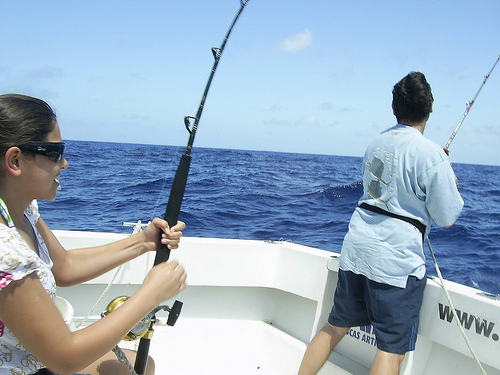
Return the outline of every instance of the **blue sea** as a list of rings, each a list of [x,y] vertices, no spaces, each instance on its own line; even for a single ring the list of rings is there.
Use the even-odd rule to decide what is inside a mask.
[[[340,252],[342,240],[346,232],[350,217],[362,192],[361,175],[362,158],[338,156],[200,148],[194,147],[192,153],[192,161],[181,213],[179,219],[186,222],[185,236],[231,238],[278,241],[282,240],[310,246],[333,252]],[[61,172],[61,188],[54,202],[39,202],[42,215],[52,229],[131,233],[132,228],[123,226],[123,222],[147,221],[156,216],[163,217],[171,186],[184,147],[75,141],[67,141],[65,154],[70,168]],[[500,294],[500,166],[453,164],[465,205],[460,217],[450,230],[434,226],[429,237],[444,278],[496,294]],[[428,273],[436,276],[433,261],[426,245]]]

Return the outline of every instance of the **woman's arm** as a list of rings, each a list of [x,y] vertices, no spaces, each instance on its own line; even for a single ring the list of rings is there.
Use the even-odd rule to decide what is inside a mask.
[[[117,309],[104,318],[81,330],[71,333],[63,320],[59,311],[44,289],[35,273],[31,274],[20,280],[12,282],[0,292],[0,318],[5,324],[33,355],[47,367],[58,374],[72,374],[100,358],[110,350],[146,315],[163,301],[173,297],[185,288],[186,275],[184,269],[174,261],[169,261],[153,267],[146,277],[142,286],[136,293]]]
[[[177,249],[185,224],[179,221],[177,225],[169,229],[166,221],[156,218],[144,230],[124,239],[102,246],[66,251],[41,217],[36,225],[45,242],[54,265],[52,270],[58,286],[70,286],[90,280],[148,251],[156,251],[157,243],[162,230],[162,242],[172,249]]]

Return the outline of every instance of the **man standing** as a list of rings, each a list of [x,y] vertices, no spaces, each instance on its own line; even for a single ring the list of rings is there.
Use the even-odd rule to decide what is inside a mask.
[[[430,86],[422,73],[412,72],[394,86],[392,108],[398,124],[377,136],[367,148],[363,162],[363,184],[364,192],[350,220],[348,232],[344,238],[339,265],[339,278],[332,308],[328,321],[311,342],[304,356],[298,375],[316,374],[327,360],[334,347],[353,326],[372,325],[377,339],[377,351],[370,374],[396,375],[406,352],[414,350],[418,328],[419,314],[426,282],[425,257],[423,251],[423,240],[429,232],[432,220],[439,226],[449,227],[454,224],[463,207],[463,201],[458,191],[456,178],[449,162],[446,150],[422,136],[432,109],[433,98]]]

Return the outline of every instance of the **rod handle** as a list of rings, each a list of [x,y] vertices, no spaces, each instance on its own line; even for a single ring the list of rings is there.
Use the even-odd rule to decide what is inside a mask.
[[[191,160],[191,156],[184,154],[181,158],[174,179],[164,217],[164,219],[168,224],[170,228],[177,224],[188,176]],[[161,235],[160,233],[154,265],[167,261],[170,255],[170,249],[165,245],[161,243]]]
[[[138,346],[135,363],[134,364],[134,369],[138,375],[144,375],[145,373],[149,355],[150,343],[153,331],[152,324],[146,337],[141,338]]]

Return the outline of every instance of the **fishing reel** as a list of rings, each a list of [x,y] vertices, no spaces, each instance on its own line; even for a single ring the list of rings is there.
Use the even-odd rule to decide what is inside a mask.
[[[154,309],[139,322],[124,338],[125,341],[134,341],[145,337],[152,326],[158,322],[158,320],[155,315],[160,310],[168,311],[169,315],[167,321],[167,326],[174,326],[180,314],[183,303],[177,300],[172,304],[172,308],[166,305],[161,305]],[[101,318],[106,316],[121,306],[129,297],[125,296],[121,296],[112,300],[108,305],[105,311],[101,313]]]

